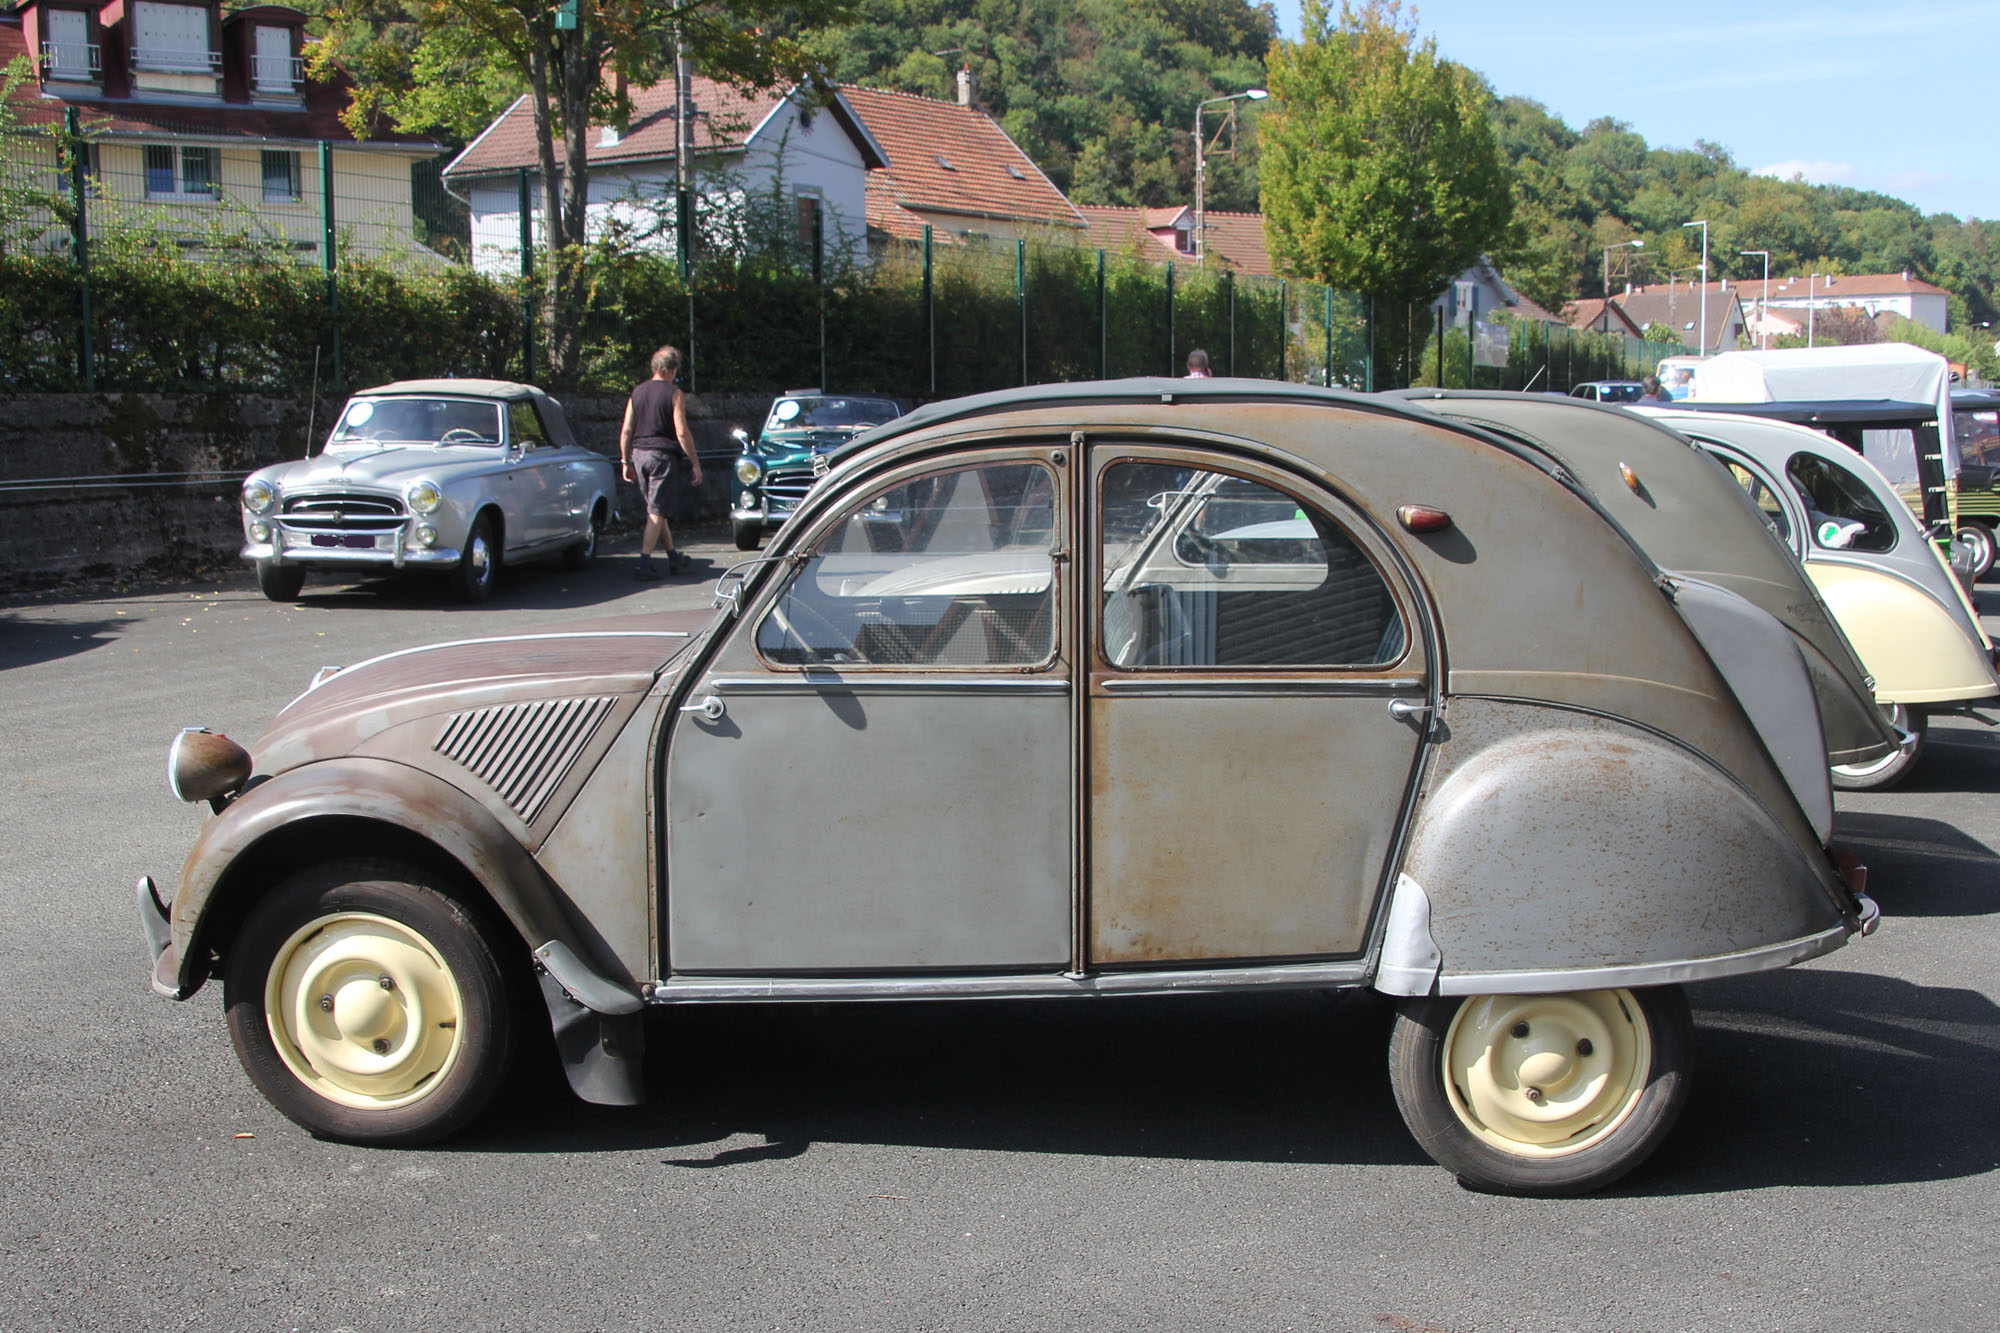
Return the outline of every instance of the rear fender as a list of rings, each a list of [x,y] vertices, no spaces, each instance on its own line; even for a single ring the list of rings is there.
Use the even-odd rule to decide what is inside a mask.
[[[1891,574],[1842,563],[1815,560],[1806,566],[1876,684],[1877,699],[1887,703],[1936,704],[2000,696],[2000,686],[1986,651],[1933,595]]]

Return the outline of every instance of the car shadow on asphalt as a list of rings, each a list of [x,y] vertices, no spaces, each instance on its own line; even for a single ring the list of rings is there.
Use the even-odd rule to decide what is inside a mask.
[[[1988,915],[2000,911],[2000,853],[1951,824],[1917,816],[1841,811],[1837,817],[1832,846],[1854,854],[1868,870],[1867,892],[1881,907],[1885,916],[1940,917]]]
[[[11,612],[0,612],[0,671],[54,661],[110,645],[126,627],[126,623],[114,618],[87,620],[41,620]]]
[[[553,1070],[448,1147],[463,1151],[541,1153],[660,1151],[663,1168],[717,1170],[802,1156],[819,1142],[1205,1161],[1397,1166],[1427,1163],[1395,1110],[1385,1061],[1391,1004],[1373,994],[1287,993],[1087,1002],[691,1007],[654,1016],[646,1108],[615,1110],[576,1103]],[[1670,1196],[1785,1187],[1846,1187],[1967,1178],[2000,1166],[2000,1007],[1978,992],[1861,973],[1807,967],[1693,986],[1697,1028],[1695,1080],[1682,1121],[1656,1156],[1606,1193],[1613,1197]]]

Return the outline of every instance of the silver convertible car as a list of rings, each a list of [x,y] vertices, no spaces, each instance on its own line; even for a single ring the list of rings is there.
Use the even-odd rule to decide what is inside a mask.
[[[1529,441],[1401,402],[1261,381],[1150,379],[1023,389],[933,405],[864,435],[758,557],[722,577],[715,612],[641,616],[403,651],[319,676],[249,749],[199,727],[178,734],[167,765],[176,795],[212,808],[176,879],[136,885],[158,993],[180,999],[219,977],[232,1039],[253,1082],[283,1112],[318,1135],[384,1145],[430,1142],[470,1122],[501,1088],[532,1023],[549,1025],[573,1090],[594,1103],[640,1101],[647,1010],[675,1004],[1160,996],[1251,987],[1371,988],[1397,1003],[1387,1079],[1418,1143],[1469,1185],[1545,1195],[1596,1189],[1637,1166],[1670,1132],[1692,1079],[1693,1029],[1683,985],[1790,965],[1835,949],[1876,923],[1860,866],[1827,848],[1833,805],[1814,676],[1794,630],[1725,586],[1661,566],[1560,459]],[[1754,508],[1717,473],[1727,504],[1687,521],[1736,525],[1773,550]]]
[[[615,516],[616,474],[609,458],[577,445],[558,402],[530,385],[488,380],[426,380],[394,383],[356,393],[347,404],[320,454],[258,470],[246,479],[242,492],[243,556],[255,562],[261,591],[274,601],[297,598],[309,571],[336,571],[348,575],[429,569],[449,574],[459,598],[473,603],[489,597],[503,564],[559,554],[575,569],[592,560],[600,533]]]

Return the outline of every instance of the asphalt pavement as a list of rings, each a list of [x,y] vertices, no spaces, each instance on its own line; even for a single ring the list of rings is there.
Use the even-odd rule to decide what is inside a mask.
[[[0,957],[0,1257],[0,1328],[11,1330],[1218,1330],[1980,1330],[2000,1328],[2000,733],[1963,721],[1937,723],[1923,768],[1895,792],[1840,796],[1837,840],[1867,861],[1885,920],[1877,934],[1805,967],[1695,987],[1698,1074],[1683,1122],[1660,1154],[1609,1194],[1534,1202],[1470,1193],[1422,1156],[1395,1114],[1386,1072],[1387,1006],[1368,997],[1297,994],[1040,1003],[700,1007],[656,1015],[649,1032],[649,1107],[625,1111],[577,1104],[555,1076],[525,1084],[460,1138],[426,1151],[379,1151],[312,1140],[265,1103],[236,1065],[215,984],[178,1006],[152,996],[130,887],[142,872],[171,882],[202,818],[166,791],[163,755],[175,729],[199,722],[248,739],[321,668],[409,645],[614,613],[702,607],[734,548],[701,540],[692,575],[635,584],[628,538],[590,571],[514,570],[490,606],[458,608],[425,584],[313,585],[297,606],[266,603],[248,575],[0,608]],[[1988,629],[2000,629],[2000,584],[1981,591]]]

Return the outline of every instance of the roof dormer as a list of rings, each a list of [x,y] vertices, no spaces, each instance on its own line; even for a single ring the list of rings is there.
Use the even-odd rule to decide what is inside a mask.
[[[58,94],[65,88],[88,90],[103,86],[103,31],[96,12],[97,6],[89,0],[36,0],[20,9],[25,41],[33,58],[39,82]]]
[[[222,23],[224,95],[227,101],[296,106],[303,102],[305,84],[303,64],[305,13],[279,5],[258,5],[233,11]]]
[[[122,43],[130,94],[137,96],[183,97],[207,101],[221,99],[220,15],[216,1],[188,3],[177,0],[109,0],[100,7],[99,18],[108,40]]]

